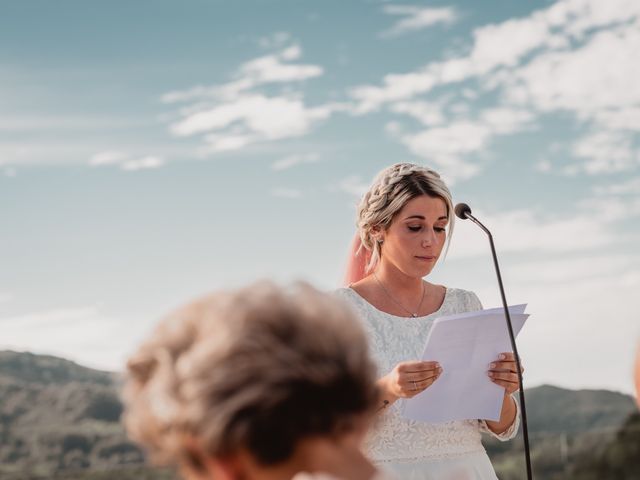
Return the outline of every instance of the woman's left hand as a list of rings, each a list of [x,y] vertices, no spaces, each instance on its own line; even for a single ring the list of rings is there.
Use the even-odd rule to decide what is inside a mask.
[[[512,352],[502,352],[495,361],[490,364],[490,368],[488,374],[493,383],[505,388],[505,394],[509,395],[519,390],[519,384],[517,366],[515,356]],[[524,367],[522,367],[522,373],[524,373]]]

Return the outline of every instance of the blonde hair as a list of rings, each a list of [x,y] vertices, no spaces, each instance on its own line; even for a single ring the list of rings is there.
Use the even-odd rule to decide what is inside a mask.
[[[437,172],[419,165],[408,163],[397,163],[379,172],[370,188],[363,197],[358,207],[357,216],[357,226],[360,237],[361,245],[356,255],[362,255],[361,247],[365,247],[370,253],[370,258],[365,267],[365,273],[369,273],[375,268],[381,257],[381,244],[375,240],[373,233],[375,229],[388,229],[395,217],[408,202],[414,198],[423,195],[442,199],[446,203],[448,224],[447,247],[453,231],[454,221],[452,197],[448,188]]]
[[[266,280],[238,290],[214,293],[190,304],[168,316],[128,362],[124,392],[125,408],[124,421],[130,436],[148,449],[156,462],[167,464],[176,463],[188,469],[199,469],[200,465],[189,447],[187,439],[196,439],[206,453],[215,459],[245,447],[260,463],[267,465],[284,461],[291,455],[297,441],[306,436],[342,433],[353,428],[357,420],[374,408],[379,394],[375,386],[375,366],[369,358],[365,336],[351,310],[337,298],[300,283],[286,290]]]

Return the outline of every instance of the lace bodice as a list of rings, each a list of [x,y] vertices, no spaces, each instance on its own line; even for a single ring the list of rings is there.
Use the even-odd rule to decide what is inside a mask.
[[[378,463],[412,461],[420,459],[440,459],[460,457],[473,453],[484,452],[481,440],[481,430],[501,440],[507,440],[516,435],[519,422],[519,412],[512,426],[500,435],[491,432],[484,421],[476,420],[456,421],[438,424],[430,424],[406,419],[401,414],[405,401],[401,399],[388,408],[379,418],[366,443],[369,456]],[[400,317],[383,312],[375,308],[351,288],[337,289],[336,294],[353,305],[369,337],[371,353],[377,365],[379,377],[389,373],[399,362],[420,358],[432,323],[437,317],[469,311],[480,310],[482,306],[476,295],[472,292],[459,289],[447,288],[443,302],[439,310],[427,316],[412,318]]]

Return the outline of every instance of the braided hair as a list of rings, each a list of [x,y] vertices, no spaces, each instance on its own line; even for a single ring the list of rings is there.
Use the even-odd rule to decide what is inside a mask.
[[[356,257],[364,254],[367,259],[363,274],[367,274],[373,270],[381,258],[381,244],[373,237],[374,229],[387,229],[397,214],[411,199],[423,195],[442,199],[446,203],[449,226],[447,237],[449,242],[452,234],[454,221],[452,200],[450,191],[438,173],[428,168],[410,163],[397,163],[381,171],[376,177],[370,188],[363,197],[357,209],[357,227],[360,239],[360,245],[355,253]],[[366,248],[367,252],[362,252],[362,247]],[[358,280],[352,277],[352,281]]]

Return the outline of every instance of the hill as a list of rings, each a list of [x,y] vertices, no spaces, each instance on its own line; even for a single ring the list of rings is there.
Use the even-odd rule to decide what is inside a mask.
[[[0,350],[0,478],[8,480],[26,480],[47,479],[64,480],[149,479],[166,480],[178,478],[171,471],[147,468],[143,453],[127,439],[119,420],[122,408],[118,393],[118,375],[91,369],[61,358]],[[600,471],[600,478],[640,478],[640,476],[607,475],[607,468],[615,468],[617,473],[630,471],[626,460],[640,451],[636,407],[631,396],[603,390],[586,390],[574,391],[546,385],[527,390],[527,405],[534,471],[537,479],[559,479],[588,480],[587,472]],[[484,443],[501,480],[523,479],[524,466],[521,436],[507,443],[488,440]]]

